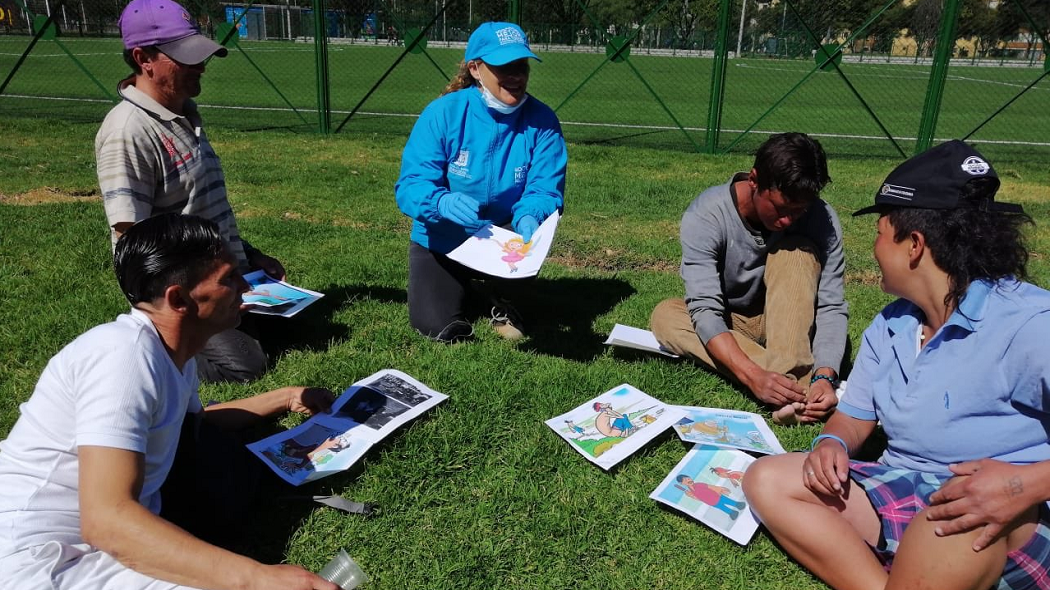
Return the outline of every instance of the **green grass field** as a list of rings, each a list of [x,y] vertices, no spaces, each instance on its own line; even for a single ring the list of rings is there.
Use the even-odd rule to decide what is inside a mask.
[[[544,61],[534,66],[529,92],[556,109],[570,141],[691,150],[704,145],[712,65],[711,59],[651,56],[637,50],[627,63],[602,65],[604,54],[543,52]],[[216,106],[207,113],[213,125],[229,125],[244,129],[288,127],[304,130],[316,129],[316,94],[312,44],[285,42],[244,42],[226,58],[210,62],[200,103]],[[127,69],[120,58],[120,40],[64,38],[39,43],[0,100],[4,112],[62,114],[96,120],[109,104],[26,99],[14,97],[64,97],[105,100],[105,94],[66,54],[73,54],[110,94]],[[757,125],[755,134],[744,138],[734,151],[754,150],[768,132],[801,129],[819,136],[831,152],[840,155],[895,157],[896,151],[842,79],[833,72],[818,72]],[[462,57],[462,49],[429,48],[427,55],[407,55],[361,107],[344,131],[350,133],[389,133],[404,136],[422,108],[438,94]],[[928,65],[845,62],[841,67],[871,109],[909,155],[919,125],[929,73]],[[1037,68],[954,66],[950,70],[936,136],[953,139],[968,134],[1043,72]],[[720,146],[727,147],[813,69],[811,61],[744,59],[729,61]],[[1050,151],[1050,122],[1045,115],[1050,104],[1050,82],[1042,81],[974,135],[991,158],[1016,159]],[[331,44],[329,56],[333,120],[337,126],[400,56],[401,47]],[[0,36],[0,74],[7,75],[28,43],[27,37]],[[687,129],[686,135],[676,127],[674,118]],[[306,124],[286,103],[299,110]],[[239,106],[272,110],[242,110]]]
[[[397,211],[392,194],[404,138],[387,134],[346,134],[326,139],[278,130],[243,131],[222,126],[209,132],[227,174],[231,199],[245,237],[283,261],[293,282],[326,293],[326,297],[286,325],[287,348],[266,378],[246,385],[204,386],[202,399],[232,399],[289,384],[321,385],[337,390],[381,368],[397,368],[450,395],[449,401],[386,440],[352,470],[305,487],[304,493],[333,494],[380,505],[380,515],[367,519],[273,499],[254,527],[250,554],[271,562],[284,560],[317,570],[342,546],[373,576],[373,589],[530,589],[748,588],[814,590],[825,587],[786,557],[763,532],[743,548],[684,516],[664,509],[647,497],[688,449],[669,433],[609,474],[589,464],[542,423],[625,381],[666,402],[764,411],[758,404],[721,379],[689,364],[609,349],[600,343],[615,323],[646,327],[651,309],[663,298],[681,296],[677,226],[682,211],[700,190],[751,164],[747,156],[709,156],[665,150],[571,143],[566,213],[548,265],[522,301],[531,337],[517,344],[500,341],[481,320],[476,325],[479,341],[450,347],[425,341],[408,326],[405,289],[409,221]],[[48,359],[78,334],[127,310],[112,275],[107,229],[95,179],[92,143],[99,120],[29,117],[6,113],[0,121],[0,438],[9,431]],[[846,214],[867,203],[896,160],[833,158],[826,198],[839,210],[845,234],[850,339],[854,346],[870,318],[886,303],[871,254],[875,220]],[[1050,170],[1041,161],[999,164],[1003,198],[1023,203],[1035,220],[1050,219]],[[1037,284],[1050,287],[1050,229],[1042,224],[1033,230],[1031,271]],[[774,429],[787,449],[805,448],[818,428]]]

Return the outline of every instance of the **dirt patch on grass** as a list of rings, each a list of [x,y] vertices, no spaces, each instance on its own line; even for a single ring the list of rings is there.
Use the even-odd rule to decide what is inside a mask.
[[[632,259],[624,259],[624,252],[606,249],[603,254],[596,253],[582,254],[572,252],[551,256],[547,259],[568,268],[579,269],[593,269],[607,272],[630,271],[646,271],[677,272],[679,268],[677,261],[668,261]]]
[[[87,199],[99,199],[98,189],[68,191],[53,187],[41,187],[24,193],[9,195],[0,193],[0,202],[7,204],[29,206],[43,204],[77,202]]]
[[[846,282],[849,283],[860,284],[868,286],[880,286],[881,282],[881,274],[879,270],[875,269],[868,270],[847,272],[845,278]]]

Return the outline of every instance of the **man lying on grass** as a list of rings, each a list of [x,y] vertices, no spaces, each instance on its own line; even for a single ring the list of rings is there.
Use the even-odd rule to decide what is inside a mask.
[[[310,414],[330,408],[332,393],[322,389],[290,387],[202,409],[194,357],[213,334],[237,326],[241,311],[241,296],[248,288],[215,223],[199,218],[171,213],[151,218],[129,227],[117,243],[114,262],[118,283],[133,308],[129,312],[78,337],[50,360],[8,438],[0,443],[0,577],[5,588],[74,590],[104,588],[166,590],[186,588],[276,590],[337,590],[336,586],[301,568],[289,565],[265,565],[218,547],[190,534],[203,525],[189,517],[226,522],[229,515],[216,514],[215,507],[249,505],[251,492],[225,480],[208,488],[198,485],[196,470],[172,470],[205,434],[215,441],[215,430],[232,431],[287,410]],[[243,451],[243,445],[214,446],[208,442],[207,454]],[[170,516],[171,506],[182,506],[181,517]],[[211,495],[197,494],[186,491],[203,489]]]

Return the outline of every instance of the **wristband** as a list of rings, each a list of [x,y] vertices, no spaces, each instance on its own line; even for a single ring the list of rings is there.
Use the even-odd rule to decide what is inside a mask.
[[[810,385],[814,384],[820,380],[824,380],[828,381],[831,385],[833,389],[837,389],[838,385],[838,380],[829,376],[821,374],[814,374],[810,381]]]
[[[828,439],[833,440],[841,444],[848,456],[849,450],[847,443],[840,437],[836,435],[830,434],[821,434],[814,438],[812,442],[810,451],[812,452],[820,441]]]

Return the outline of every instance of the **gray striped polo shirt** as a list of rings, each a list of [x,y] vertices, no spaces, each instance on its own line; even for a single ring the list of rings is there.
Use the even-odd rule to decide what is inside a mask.
[[[232,209],[228,200],[221,163],[207,139],[195,103],[187,101],[184,116],[176,115],[133,86],[128,78],[117,89],[124,99],[109,112],[96,136],[95,145],[98,178],[114,247],[117,237],[113,227],[122,222],[136,222],[157,214],[174,211],[204,217],[216,223],[243,272],[248,271],[248,263]]]

